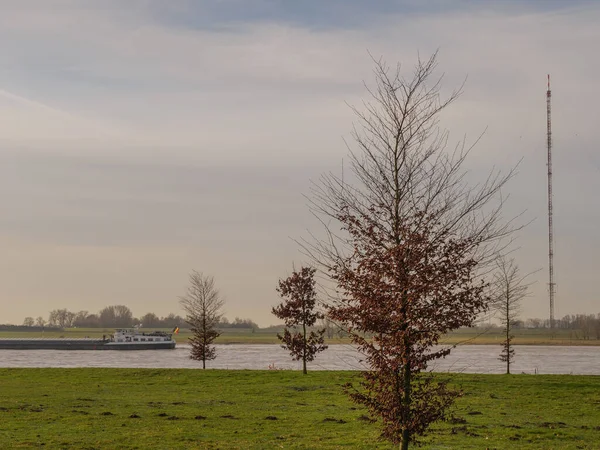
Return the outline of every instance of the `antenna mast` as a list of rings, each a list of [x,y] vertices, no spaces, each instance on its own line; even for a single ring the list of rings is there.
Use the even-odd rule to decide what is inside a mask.
[[[553,213],[552,199],[553,195],[552,190],[552,147],[551,124],[551,99],[550,76],[548,73],[546,98],[547,102],[547,149],[548,203],[549,257],[549,289],[550,311],[550,327],[554,328],[555,323],[554,314],[554,298],[555,290],[554,275],[553,260],[554,256]]]

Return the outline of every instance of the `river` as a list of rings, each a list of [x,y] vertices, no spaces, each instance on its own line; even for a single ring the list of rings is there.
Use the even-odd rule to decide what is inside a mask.
[[[135,351],[63,351],[41,350],[0,350],[0,367],[60,367],[65,368],[86,367],[133,368],[200,368],[202,364],[189,358],[189,346],[179,345],[175,350]],[[512,373],[573,374],[600,375],[600,347],[552,346],[521,346],[515,346],[516,356],[511,368]],[[288,353],[278,345],[216,345],[218,355],[216,359],[207,363],[207,368],[224,369],[235,369],[266,370],[270,367],[296,370],[301,368],[301,363],[291,360]],[[506,365],[497,359],[501,346],[489,345],[465,345],[456,347],[449,356],[431,364],[430,369],[439,372],[492,373],[503,373]],[[308,365],[310,370],[361,370],[365,368],[361,360],[361,356],[351,345],[331,345],[328,350],[318,355],[316,360]]]

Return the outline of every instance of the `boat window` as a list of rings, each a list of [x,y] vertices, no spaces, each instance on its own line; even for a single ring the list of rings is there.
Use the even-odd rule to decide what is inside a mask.
[[[133,341],[137,341],[140,339],[136,338],[133,338]]]
[[[145,341],[146,339],[145,338],[141,338],[141,341]]]
[[[149,338],[148,341],[153,341],[153,338]]]

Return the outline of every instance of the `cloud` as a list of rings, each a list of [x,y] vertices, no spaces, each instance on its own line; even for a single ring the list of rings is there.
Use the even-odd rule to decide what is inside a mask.
[[[518,103],[523,125],[533,122],[546,72],[552,72],[559,87],[561,80],[570,80],[568,97],[575,105],[594,81],[582,73],[595,70],[594,64],[571,50],[576,45],[593,52],[592,40],[598,11],[563,11],[514,13],[505,13],[479,7],[465,14],[463,6],[447,16],[445,10],[424,13],[409,2],[407,7],[412,14],[387,13],[391,3],[384,2],[367,27],[313,29],[302,24],[288,24],[288,10],[282,7],[277,18],[244,21],[240,19],[217,31],[209,28],[185,26],[156,15],[157,2],[143,8],[135,1],[130,8],[102,8],[31,12],[13,17],[6,13],[4,23],[28,32],[16,46],[5,43],[14,42],[14,35],[7,34],[3,50],[12,74],[1,85],[13,84],[11,90],[92,120],[104,120],[125,131],[128,144],[170,146],[202,146],[205,150],[223,145],[239,149],[235,157],[246,159],[251,155],[273,157],[272,147],[291,135],[298,144],[287,150],[295,156],[323,154],[333,142],[323,147],[308,135],[339,137],[347,132],[351,118],[344,102],[356,103],[364,92],[360,81],[370,79],[370,62],[367,51],[394,60],[413,61],[418,49],[425,55],[441,46],[440,66],[447,74],[447,86],[455,86],[469,75],[466,93],[459,111],[455,110],[448,125],[474,135],[487,126],[495,133],[506,114]],[[191,2],[169,11],[193,18],[209,7],[204,3]],[[225,2],[212,13],[218,23],[231,15],[231,2]],[[229,152],[216,152],[215,159]],[[252,147],[252,153],[240,147]]]
[[[44,141],[60,139],[74,140],[82,138],[99,139],[123,138],[123,133],[116,128],[111,127],[97,120],[88,120],[37,101],[0,89],[0,120],[6,129],[2,136],[2,140],[28,140],[32,138],[36,141]]]

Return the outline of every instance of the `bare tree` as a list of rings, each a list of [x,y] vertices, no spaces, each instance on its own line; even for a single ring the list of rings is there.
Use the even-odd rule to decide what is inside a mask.
[[[70,311],[68,311],[64,310],[66,311],[64,317],[64,326],[68,328],[72,327],[76,316],[76,314]]]
[[[72,327],[75,317],[75,313],[63,308],[64,309],[57,309],[53,310],[49,313],[49,317],[48,321],[49,325],[53,326],[57,326],[61,328],[67,328]]]
[[[59,310],[53,310],[49,312],[48,322],[49,326],[59,326]]]
[[[166,327],[178,327],[183,326],[185,320],[181,317],[172,313],[171,313],[167,316],[162,318],[161,321],[161,326]]]
[[[151,327],[155,327],[159,324],[160,320],[158,316],[155,314],[150,312],[146,314],[140,318],[140,321],[143,327],[149,328]]]
[[[33,317],[26,317],[23,322],[23,325],[29,327],[35,326],[34,325],[35,321],[34,321]]]
[[[353,341],[365,355],[371,370],[366,372],[361,392],[349,386],[353,399],[365,405],[383,421],[383,436],[405,449],[427,430],[431,422],[442,419],[458,393],[423,373],[430,361],[448,355],[451,348],[434,348],[442,335],[461,326],[470,326],[488,304],[483,275],[507,243],[514,226],[501,217],[502,200],[500,190],[513,175],[513,171],[503,174],[493,170],[482,182],[473,186],[467,183],[464,165],[471,148],[462,141],[448,150],[449,132],[439,128],[439,115],[460,95],[461,89],[451,92],[445,100],[440,96],[441,78],[435,79],[436,57],[435,53],[428,61],[419,60],[410,78],[403,77],[399,66],[393,71],[382,61],[375,61],[376,88],[368,89],[371,99],[353,110],[359,122],[353,133],[356,149],[350,150],[351,182],[341,176],[326,173],[312,188],[311,207],[324,226],[327,237],[303,241],[303,248],[328,274],[336,288],[330,291],[329,316],[345,325]]]
[[[88,326],[88,322],[89,312],[85,310],[83,310],[76,313],[73,322],[73,326],[80,327],[84,327]]]
[[[116,326],[121,327],[131,327],[134,323],[133,314],[129,307],[122,305],[115,305],[113,307],[115,314]]]
[[[325,330],[325,334],[328,339],[333,339],[335,335],[335,326],[333,322],[328,318],[324,315],[319,321],[319,324],[321,328]]]
[[[42,316],[39,316],[36,318],[35,325],[39,327],[43,327],[46,325],[46,321],[45,320]]]
[[[512,331],[514,325],[520,313],[521,307],[521,302],[528,294],[528,288],[533,283],[526,281],[531,274],[521,275],[518,267],[513,259],[508,260],[501,256],[496,263],[497,269],[494,275],[493,282],[491,288],[493,289],[492,308],[498,314],[505,333],[505,340],[501,343],[502,349],[499,359],[506,363],[506,374],[510,374],[510,366],[514,359],[514,349],[512,343],[513,338]]]
[[[204,275],[196,271],[192,271],[189,277],[190,281],[190,285],[185,296],[180,297],[180,304],[186,314],[186,321],[190,326],[192,333],[190,341],[192,347],[190,357],[195,360],[201,360],[203,365],[203,369],[206,369],[206,360],[212,360],[216,358],[216,352],[215,347],[211,345],[220,334],[216,328],[222,316],[222,309],[224,302],[215,286],[213,277]]]
[[[131,310],[126,305],[113,305],[103,308],[98,314],[101,326],[105,327],[124,328],[131,327],[133,324],[133,315]]]
[[[272,313],[280,319],[284,320],[286,326],[283,335],[277,334],[279,340],[283,342],[282,347],[289,350],[294,360],[303,360],[303,373],[307,375],[307,362],[313,361],[317,353],[324,351],[328,348],[324,343],[324,337],[325,329],[314,331],[308,330],[315,325],[317,319],[324,319],[323,313],[315,311],[316,301],[316,293],[314,275],[316,269],[309,267],[303,267],[298,271],[294,271],[291,276],[284,280],[279,280],[277,291],[285,300],[272,309]],[[287,327],[292,327],[298,331],[290,331]]]

